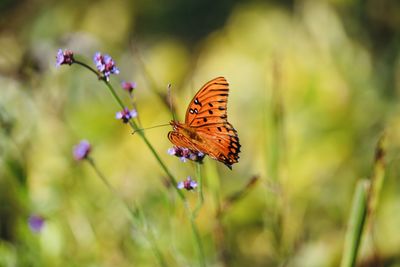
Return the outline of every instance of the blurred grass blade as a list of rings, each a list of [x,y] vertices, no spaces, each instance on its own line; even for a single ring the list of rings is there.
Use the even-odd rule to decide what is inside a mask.
[[[274,60],[272,68],[271,87],[271,96],[267,97],[267,102],[265,112],[265,133],[269,133],[265,136],[266,140],[266,148],[265,146],[267,164],[266,164],[268,176],[277,181],[279,180],[280,168],[282,163],[283,155],[282,155],[285,150],[284,116],[284,109],[281,84],[281,68],[277,60]]]
[[[221,208],[218,213],[217,216],[221,216],[222,215],[233,205],[243,198],[250,190],[254,188],[259,179],[259,175],[254,175],[249,179],[247,183],[243,188],[227,197],[223,203]]]
[[[372,222],[372,218],[376,211],[379,199],[380,194],[384,180],[385,174],[385,160],[387,141],[387,137],[385,133],[384,133],[378,142],[375,152],[374,166],[373,173],[371,179],[371,186],[368,197],[368,217],[369,217],[368,221],[369,226]]]
[[[341,267],[348,267],[355,266],[360,245],[366,218],[367,212],[367,197],[370,186],[370,181],[364,179],[359,181],[358,181],[353,199],[350,217],[346,234],[343,254],[342,258]]]

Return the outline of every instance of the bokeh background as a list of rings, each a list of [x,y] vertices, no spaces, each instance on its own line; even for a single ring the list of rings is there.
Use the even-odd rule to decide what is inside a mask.
[[[121,79],[138,83],[134,93],[143,128],[168,123],[171,119],[171,111],[158,96],[166,94],[168,84],[172,84],[172,93],[178,117],[182,119],[188,103],[196,91],[207,81],[218,76],[225,76],[231,85],[227,116],[239,133],[242,149],[240,161],[232,170],[208,158],[203,165],[205,202],[196,221],[204,247],[207,266],[336,266],[340,264],[355,184],[359,179],[370,177],[373,171],[375,147],[383,132],[387,133],[386,174],[376,213],[363,239],[358,266],[400,266],[400,189],[399,185],[400,109],[400,2],[387,0],[275,1],[204,0],[200,1],[175,0],[171,1],[141,0],[91,1],[1,0],[0,8],[0,266],[157,266],[158,262],[146,233],[152,232],[168,266],[198,266],[198,261],[190,225],[175,191],[164,184],[165,174],[138,135],[132,135],[129,127],[114,118],[119,108],[104,85],[91,73],[76,65],[55,68],[55,58],[58,48],[71,48],[80,60],[92,64],[92,56],[97,51],[110,54],[122,72],[110,80],[127,104],[130,100],[118,86]],[[140,207],[145,223],[132,221],[120,201],[107,189],[87,162],[76,162],[72,156],[72,147],[82,139],[88,139],[93,146],[92,157],[121,198]],[[182,180],[189,175],[195,178],[195,165],[190,162],[184,163],[166,153],[170,145],[167,136],[170,126],[146,131],[146,135],[175,176]],[[221,216],[217,216],[219,207],[236,192],[244,193]],[[44,218],[44,226],[37,233],[29,228],[28,218],[33,215]],[[197,200],[196,192],[184,192],[192,206]],[[246,189],[246,183],[258,176],[258,182]]]

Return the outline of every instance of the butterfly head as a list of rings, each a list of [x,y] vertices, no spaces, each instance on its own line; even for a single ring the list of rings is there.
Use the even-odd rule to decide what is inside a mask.
[[[180,131],[178,130],[185,127],[182,126],[184,126],[183,124],[175,120],[174,120],[170,121],[170,123],[171,127],[172,125],[173,131]]]
[[[174,120],[172,120],[171,122],[170,120],[170,125],[171,125],[174,131],[176,131],[178,127],[179,122],[178,122]]]

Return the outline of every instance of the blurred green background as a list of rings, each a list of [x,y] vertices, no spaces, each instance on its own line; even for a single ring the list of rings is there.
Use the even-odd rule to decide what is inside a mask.
[[[178,116],[182,119],[192,95],[207,81],[218,76],[225,76],[231,85],[228,108],[229,120],[238,131],[242,146],[241,159],[231,170],[207,157],[202,168],[205,181],[205,202],[196,221],[204,247],[207,266],[339,266],[352,198],[357,180],[372,176],[375,146],[384,130],[387,134],[386,175],[376,214],[363,239],[358,262],[359,266],[400,266],[400,189],[399,185],[400,155],[400,2],[387,0],[273,1],[204,0],[200,1],[173,0],[169,1],[141,0],[93,1],[1,0],[0,8],[0,266],[157,266],[158,262],[145,232],[152,231],[168,266],[197,266],[198,262],[189,223],[174,190],[166,188],[163,182],[165,175],[141,139],[114,117],[119,108],[104,85],[79,65],[55,67],[57,48],[71,48],[79,59],[92,65],[92,56],[97,51],[110,54],[122,72],[110,80],[129,104],[127,96],[119,88],[119,80],[136,81],[138,86],[134,93],[143,127],[169,123],[172,113],[154,92],[165,93],[170,82]],[[136,203],[146,218],[146,224],[132,222],[119,201],[104,185],[87,163],[72,160],[72,147],[82,139],[88,139],[93,146],[92,157],[121,197],[129,203]],[[146,135],[174,174],[183,181],[188,175],[195,176],[195,164],[182,162],[166,153],[171,144],[166,136],[170,126],[146,131]],[[241,192],[254,174],[260,180],[220,217],[216,216],[218,208],[233,192]],[[38,234],[29,230],[28,217],[34,213],[45,218],[45,225]],[[193,206],[198,194],[184,191]]]

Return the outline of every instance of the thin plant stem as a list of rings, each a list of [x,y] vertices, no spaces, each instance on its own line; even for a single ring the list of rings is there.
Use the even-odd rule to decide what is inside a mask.
[[[202,243],[201,239],[197,226],[195,222],[195,217],[194,219],[192,215],[190,220],[191,224],[191,227],[194,234],[195,240],[196,241],[199,255],[199,264],[201,267],[205,267],[206,265],[205,261],[205,257]]]
[[[202,206],[204,202],[203,187],[203,180],[201,170],[201,163],[197,162],[196,165],[196,175],[198,183],[198,197],[197,204],[193,212],[194,219],[195,218],[196,218],[198,214],[198,213]]]
[[[218,259],[221,266],[226,267],[231,266],[230,261],[231,257],[229,256],[230,252],[227,248],[225,237],[225,230],[222,219],[221,212],[220,187],[220,179],[216,164],[215,162],[210,162],[205,169],[206,173],[205,177],[207,180],[208,189],[209,189],[216,209],[215,214],[215,222],[213,231],[215,243],[215,247]]]
[[[203,189],[203,181],[201,173],[201,163],[197,162],[196,165],[196,175],[198,183],[198,200],[195,208],[192,213],[189,217],[191,223],[191,227],[194,235],[195,241],[197,245],[199,260],[199,265],[202,267],[206,266],[205,261],[205,257],[202,243],[201,239],[195,220],[197,217],[198,213],[202,206],[204,202]],[[186,206],[189,212],[190,211],[188,205],[186,205]]]
[[[199,260],[199,264],[201,267],[205,267],[206,265],[205,260],[205,256],[201,238],[196,224],[194,215],[191,211],[188,203],[186,199],[184,201],[184,205],[186,213],[187,216],[190,222],[192,231],[194,236],[194,240],[197,248]]]
[[[91,157],[87,157],[86,159],[94,170],[98,176],[110,191],[113,195],[115,197],[121,202],[126,209],[132,220],[134,222],[140,217],[146,229],[148,229],[147,223],[144,216],[140,211],[140,209],[133,210],[131,206],[123,199],[111,185],[107,179],[97,166],[94,161]],[[158,261],[160,266],[164,267],[168,266],[161,252],[156,243],[156,240],[151,230],[146,231],[148,240],[151,242],[152,250]]]
[[[130,94],[130,97],[132,105],[136,111],[138,111],[137,106],[136,102],[132,94]],[[137,119],[139,127],[142,128],[142,124],[140,118],[140,113],[138,112]]]
[[[264,124],[266,135],[265,145],[266,159],[266,173],[276,187],[280,187],[283,177],[283,166],[285,159],[285,142],[284,107],[281,80],[281,68],[278,59],[274,59],[272,63],[271,80],[270,84],[271,90],[265,90],[272,93],[266,97],[267,103],[265,111],[265,124]],[[284,196],[280,190],[280,194],[272,195],[267,192],[265,196],[267,212],[264,218],[265,226],[273,235],[274,248],[282,263],[286,257],[287,259],[284,242],[290,241],[284,239],[285,224],[281,222],[285,221],[284,204]]]
[[[266,122],[264,127],[267,127],[269,140],[266,140],[266,145],[267,173],[275,182],[279,182],[281,173],[281,167],[284,156],[283,154],[285,149],[284,122],[284,109],[282,96],[280,64],[275,60],[274,60],[272,68],[271,86],[271,90],[265,90],[271,92],[269,103],[266,106],[265,115]]]
[[[100,74],[93,68],[85,63],[80,61],[74,60],[73,64],[74,63],[80,65],[86,68],[95,74],[98,78],[99,79],[101,79],[102,78]]]
[[[185,198],[184,194],[177,188],[177,181],[167,167],[158,154],[145,135],[143,131],[138,131],[139,136],[141,137],[156,159],[162,168],[169,178],[173,186],[181,199],[184,200]],[[124,108],[124,105],[122,101],[116,93],[114,89],[110,83],[103,79],[107,87],[115,99],[121,107],[122,108]],[[135,121],[133,120],[129,120],[129,124],[134,131],[135,131],[139,129]]]

